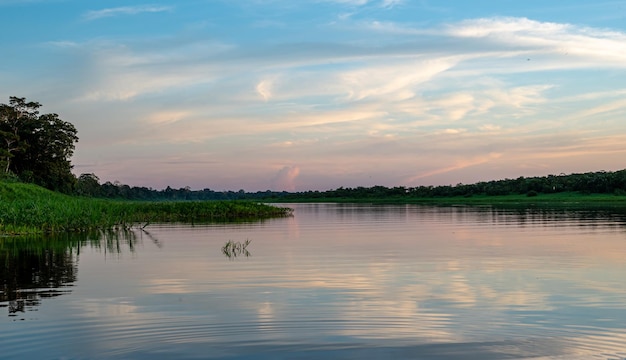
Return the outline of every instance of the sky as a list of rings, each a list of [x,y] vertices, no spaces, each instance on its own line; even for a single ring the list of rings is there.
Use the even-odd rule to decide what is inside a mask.
[[[188,0],[168,1],[0,0],[0,103],[8,103],[10,95],[42,103],[41,113],[54,113],[77,127],[79,139],[72,160],[75,174],[94,173],[102,180],[137,186],[250,191],[278,190],[297,191],[334,189],[340,187],[451,185],[498,179],[625,169],[626,160],[626,1],[392,0]]]

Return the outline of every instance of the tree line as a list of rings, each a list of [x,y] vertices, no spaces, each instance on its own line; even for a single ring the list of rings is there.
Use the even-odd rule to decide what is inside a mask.
[[[593,193],[604,194],[626,195],[626,169],[612,172],[606,171],[540,176],[542,177],[520,177],[513,179],[494,180],[469,184],[464,184],[437,186],[428,186],[408,187],[400,186],[388,188],[383,186],[347,188],[341,187],[335,190],[321,191],[309,191],[287,194],[287,198],[319,199],[326,198],[396,198],[400,197],[415,198],[458,197],[509,195],[520,195],[535,196],[539,194],[547,194],[567,192],[577,192],[583,194],[589,194]]]
[[[234,191],[216,191],[206,188],[202,190],[192,190],[188,187],[176,189],[170,187],[160,190],[143,187],[131,187],[125,184],[106,182],[100,185],[98,177],[93,174],[82,174],[78,179],[74,190],[77,195],[135,200],[263,200],[334,199],[428,198],[509,195],[519,195],[534,196],[545,194],[568,192],[626,195],[626,169],[614,172],[602,171],[595,172],[553,175],[538,177],[519,177],[515,179],[496,180],[476,183],[439,186],[429,186],[407,187],[402,186],[390,187],[379,186],[347,188],[341,187],[337,189],[324,191],[304,191],[300,192],[272,191],[245,192],[244,190]]]
[[[284,197],[290,193],[284,192],[267,191],[251,192],[247,192],[243,190],[235,191],[217,191],[207,188],[200,190],[191,190],[189,186],[176,189],[169,186],[161,190],[145,187],[130,186],[117,182],[111,183],[110,181],[100,184],[99,179],[95,174],[90,173],[80,175],[77,180],[74,193],[77,195],[93,197],[117,199],[151,201],[174,201],[197,200],[257,200],[271,198]]]

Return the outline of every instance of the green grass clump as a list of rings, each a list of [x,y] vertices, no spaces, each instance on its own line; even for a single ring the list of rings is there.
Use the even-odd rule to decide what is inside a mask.
[[[135,226],[144,227],[153,222],[184,222],[188,223],[238,221],[256,220],[290,215],[290,209],[243,201],[161,202],[139,202],[121,201],[76,197],[59,194],[31,184],[0,182],[0,234],[6,235],[70,231],[85,231],[95,229],[128,228]]]

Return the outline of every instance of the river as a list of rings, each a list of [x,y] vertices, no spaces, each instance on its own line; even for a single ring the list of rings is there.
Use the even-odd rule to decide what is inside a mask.
[[[22,239],[0,238],[0,278],[0,359],[488,359],[626,359],[626,213],[615,210],[588,210],[451,206],[336,204],[291,204],[294,216],[255,223],[192,225],[170,224],[151,225],[144,230]],[[236,247],[223,248],[230,240]]]

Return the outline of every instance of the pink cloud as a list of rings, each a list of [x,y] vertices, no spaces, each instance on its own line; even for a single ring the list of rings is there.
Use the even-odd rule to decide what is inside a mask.
[[[277,190],[291,191],[295,191],[296,187],[295,182],[300,173],[300,170],[298,166],[284,166],[278,173],[272,182],[272,187]]]

